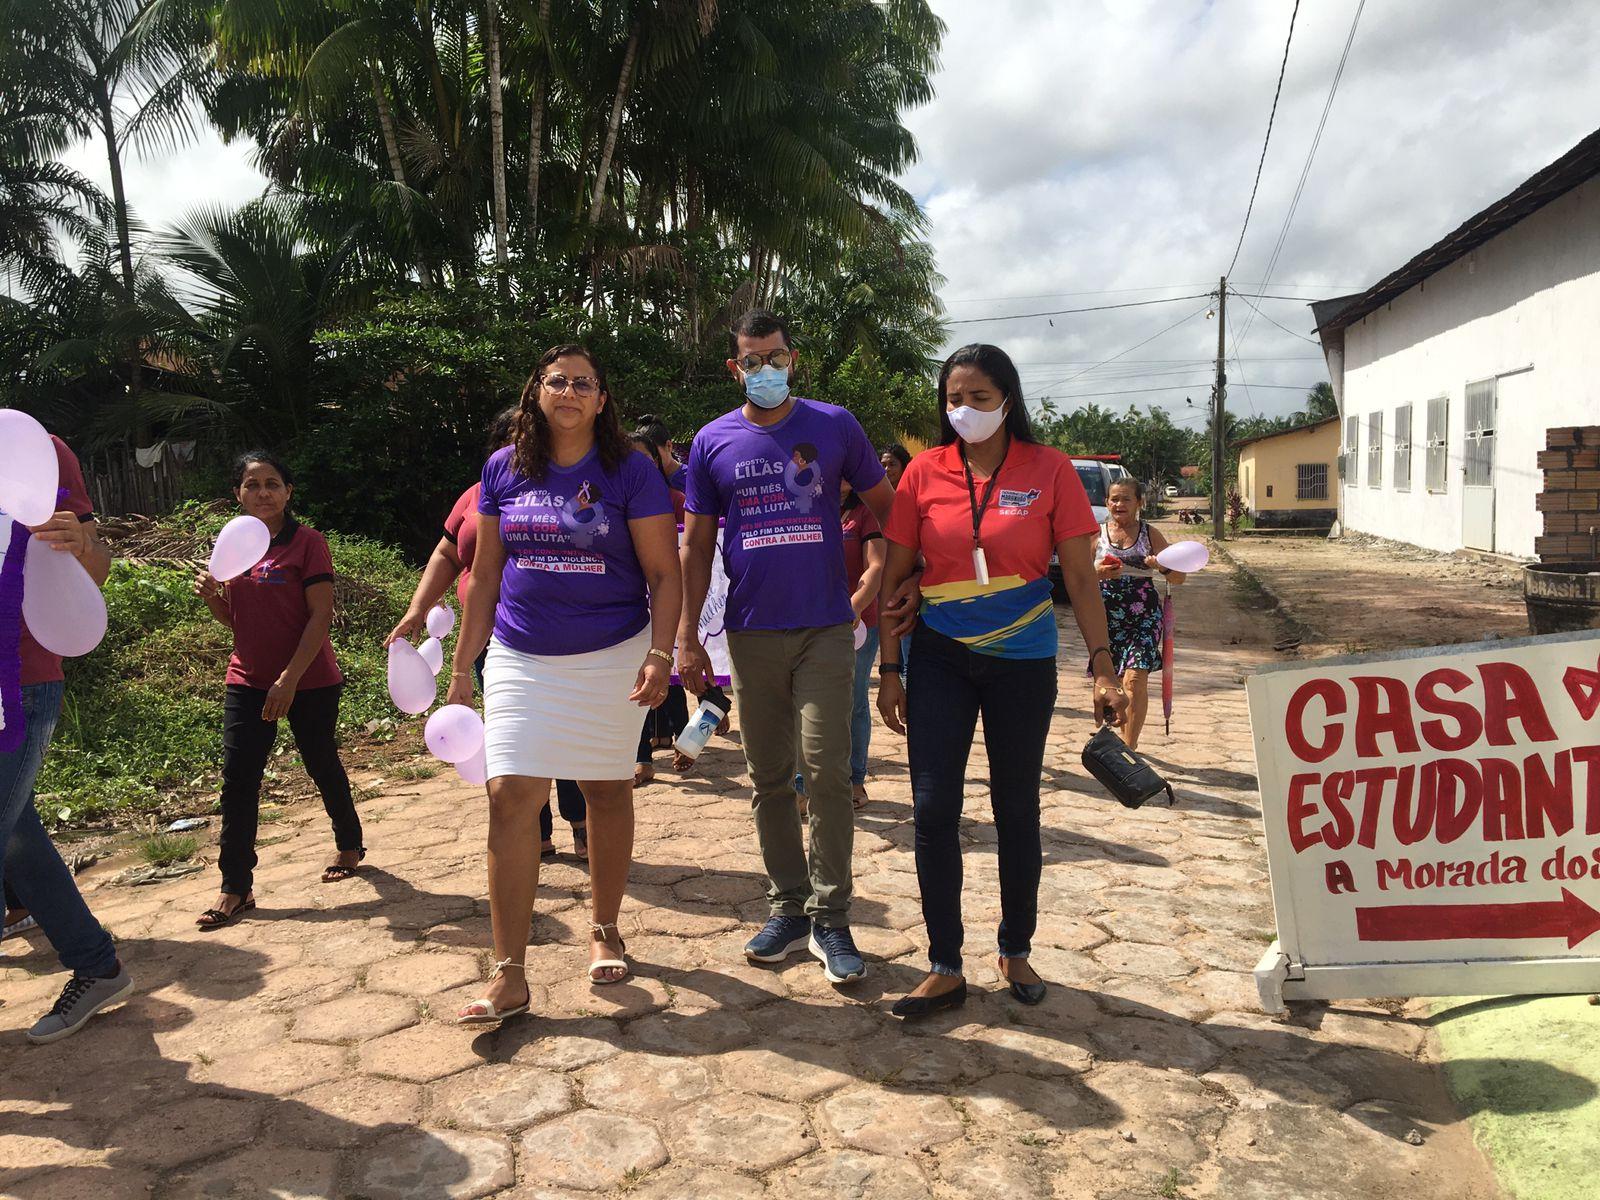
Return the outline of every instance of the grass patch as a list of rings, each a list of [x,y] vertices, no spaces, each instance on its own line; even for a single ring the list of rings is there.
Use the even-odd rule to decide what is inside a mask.
[[[61,718],[37,785],[37,805],[46,823],[82,822],[154,811],[176,801],[192,801],[215,791],[222,755],[221,737],[224,678],[233,637],[191,593],[195,564],[170,558],[129,558],[125,550],[104,587],[109,617],[108,635],[95,652],[66,664],[67,691]],[[333,643],[346,679],[341,702],[341,731],[347,744],[369,723],[398,717],[387,696],[383,638],[402,614],[416,582],[416,570],[393,547],[325,530],[339,577]],[[212,505],[187,504],[165,517],[143,541],[207,547],[231,512]],[[274,761],[284,771],[289,760]]]
[[[1156,1195],[1166,1200],[1177,1200],[1180,1194],[1179,1190],[1184,1182],[1177,1168],[1170,1168],[1157,1186]]]
[[[423,761],[409,763],[402,763],[385,770],[388,776],[399,781],[412,782],[429,780],[439,775],[439,769],[436,765]]]
[[[193,835],[159,833],[140,838],[135,845],[136,854],[147,864],[158,867],[170,866],[193,858],[199,850],[199,839]]]

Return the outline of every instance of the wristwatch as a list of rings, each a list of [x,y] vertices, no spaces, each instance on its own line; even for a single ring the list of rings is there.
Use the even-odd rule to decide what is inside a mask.
[[[880,676],[892,674],[893,675],[903,675],[903,663],[899,662],[880,662],[878,669]]]

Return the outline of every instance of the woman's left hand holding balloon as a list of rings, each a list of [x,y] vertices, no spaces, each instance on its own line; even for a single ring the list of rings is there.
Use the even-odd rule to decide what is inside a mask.
[[[81,560],[94,543],[85,524],[74,512],[62,510],[56,512],[43,524],[30,527],[30,531],[36,539],[49,545],[53,551],[70,553]]]

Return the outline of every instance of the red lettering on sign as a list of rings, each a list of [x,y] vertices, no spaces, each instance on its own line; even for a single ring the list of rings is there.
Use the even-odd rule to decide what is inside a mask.
[[[1359,837],[1359,844],[1369,849],[1375,848],[1384,790],[1386,784],[1393,781],[1402,773],[1391,767],[1360,768],[1355,774],[1355,779],[1365,787]],[[1409,793],[1410,780],[1415,768],[1408,766],[1403,769],[1405,790]]]
[[[1452,668],[1442,668],[1426,673],[1417,684],[1416,697],[1418,707],[1425,712],[1456,721],[1456,731],[1452,734],[1446,733],[1443,720],[1430,720],[1422,722],[1420,729],[1423,739],[1434,749],[1444,752],[1457,752],[1478,741],[1482,734],[1482,719],[1476,708],[1468,702],[1446,698],[1438,695],[1440,687],[1447,687],[1455,693],[1471,687],[1472,679],[1463,672]]]
[[[1512,720],[1520,721],[1527,739],[1534,742],[1553,741],[1558,737],[1551,726],[1532,677],[1521,667],[1511,663],[1485,663],[1479,667],[1484,686],[1484,711],[1487,739],[1491,745],[1504,746],[1515,744],[1509,726]]]
[[[1555,757],[1555,774],[1553,780],[1540,755],[1529,755],[1523,765],[1526,808],[1526,824],[1528,836],[1532,838],[1544,838],[1547,818],[1555,834],[1564,835],[1572,830],[1574,822],[1574,803],[1571,766],[1572,752],[1564,749]]]
[[[1304,723],[1308,706],[1313,698],[1322,698],[1327,716],[1342,716],[1346,711],[1346,702],[1343,691],[1335,681],[1324,679],[1315,679],[1309,681],[1296,690],[1287,707],[1285,720],[1287,741],[1294,755],[1305,763],[1317,763],[1325,760],[1337,752],[1342,741],[1342,725],[1331,722],[1323,727],[1323,738],[1320,744],[1313,746],[1306,736]]]
[[[1482,804],[1483,786],[1477,770],[1470,764],[1458,759],[1444,759],[1437,763],[1433,772],[1436,815],[1436,838],[1442,844],[1449,844],[1464,835],[1476,821]]]
[[[1347,893],[1355,893],[1357,889],[1351,869],[1347,863],[1341,860],[1336,860],[1325,863],[1325,875],[1326,887],[1330,894],[1337,895]]]
[[[1290,779],[1287,807],[1287,819],[1291,844],[1295,852],[1299,853],[1321,841],[1322,835],[1320,831],[1307,831],[1304,826],[1306,820],[1317,815],[1318,810],[1316,805],[1305,800],[1304,796],[1307,788],[1315,785],[1321,777],[1316,774],[1297,774]]]
[[[1355,835],[1355,823],[1347,802],[1353,794],[1356,780],[1352,772],[1341,772],[1325,779],[1322,790],[1323,803],[1331,819],[1321,828],[1321,838],[1330,849],[1339,850],[1349,845]]]
[[[1402,780],[1394,808],[1393,823],[1397,840],[1404,845],[1413,844],[1428,836],[1433,826],[1436,803],[1436,791],[1432,778],[1436,764],[1424,764],[1422,786],[1415,790],[1416,805],[1413,812],[1413,791],[1408,780]]]
[[[1585,832],[1590,835],[1600,835],[1600,746],[1573,747],[1571,753],[1575,761],[1583,763],[1587,767],[1586,784],[1586,813]]]
[[[1521,776],[1516,766],[1506,759],[1489,758],[1480,761],[1483,778],[1483,792],[1484,836],[1485,841],[1520,840],[1525,837],[1523,822]]]
[[[1351,681],[1357,692],[1357,711],[1355,741],[1357,755],[1364,758],[1382,757],[1383,753],[1377,742],[1378,734],[1388,734],[1392,739],[1395,753],[1414,753],[1420,749],[1413,726],[1409,695],[1405,686],[1399,679],[1383,676],[1355,676]]]

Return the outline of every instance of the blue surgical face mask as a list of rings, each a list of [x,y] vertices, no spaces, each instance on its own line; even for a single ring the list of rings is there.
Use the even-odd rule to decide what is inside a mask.
[[[759,408],[771,410],[781,406],[789,396],[790,390],[787,370],[770,365],[766,365],[755,371],[744,375],[745,394],[749,400]]]

